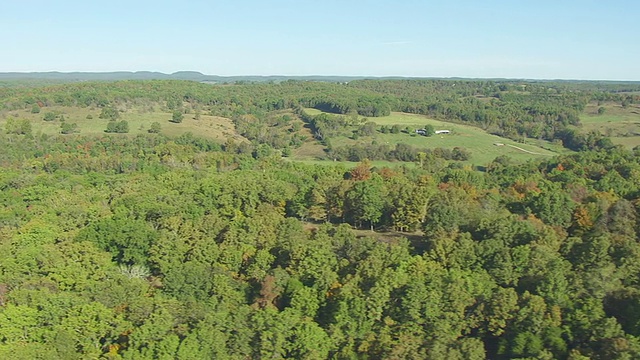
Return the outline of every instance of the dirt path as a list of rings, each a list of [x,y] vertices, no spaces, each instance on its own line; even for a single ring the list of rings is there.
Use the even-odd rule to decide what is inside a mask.
[[[530,154],[537,155],[550,156],[550,155],[534,152],[530,151],[514,145],[508,144],[504,144],[507,146],[509,146],[516,149]]]

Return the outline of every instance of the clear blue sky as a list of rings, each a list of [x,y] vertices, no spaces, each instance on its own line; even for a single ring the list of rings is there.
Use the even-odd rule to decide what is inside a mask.
[[[640,80],[640,1],[634,0],[536,0],[433,1],[419,0],[323,0],[149,1],[128,0],[92,1],[62,1],[6,0],[0,8],[0,71],[159,71],[169,73],[182,70],[191,70],[213,75],[339,75],[452,77]]]

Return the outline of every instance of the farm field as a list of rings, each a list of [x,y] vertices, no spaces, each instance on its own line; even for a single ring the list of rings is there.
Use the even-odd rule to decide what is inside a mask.
[[[399,125],[403,128],[408,126],[412,131],[430,124],[437,130],[451,130],[450,134],[435,135],[428,137],[402,132],[397,134],[387,133],[377,133],[376,138],[377,143],[393,146],[398,143],[403,143],[422,148],[446,148],[463,147],[471,152],[471,159],[466,163],[476,165],[486,165],[498,156],[505,155],[512,157],[516,161],[523,162],[533,158],[537,158],[550,156],[569,151],[558,146],[545,141],[538,141],[530,140],[526,143],[519,143],[509,139],[490,134],[479,128],[471,126],[446,122],[432,119],[425,116],[396,112],[392,112],[389,116],[367,119],[379,125],[390,126]],[[332,140],[334,147],[347,146],[362,143],[371,142],[372,138],[363,138],[355,140],[342,136]],[[322,112],[314,109],[305,109],[309,113],[315,115]],[[505,144],[500,146],[495,144]]]
[[[146,133],[153,122],[161,123],[161,133],[170,136],[177,136],[189,132],[201,136],[223,142],[230,137],[239,140],[243,138],[236,133],[233,124],[230,119],[202,114],[200,120],[194,120],[194,114],[185,114],[182,123],[175,123],[169,122],[173,114],[161,111],[143,112],[135,108],[121,113],[119,121],[124,120],[128,121],[130,135]],[[27,110],[13,111],[4,114],[0,119],[0,127],[3,127],[9,117],[20,119],[27,119],[31,121],[33,134],[41,133],[50,135],[59,134],[61,122],[57,120],[53,121],[43,121],[44,114],[48,112],[55,112],[63,115],[66,122],[78,124],[79,134],[88,135],[104,134],[109,120],[99,118],[100,109],[55,106],[55,107],[43,107],[40,113],[34,114]],[[88,115],[93,117],[87,120]]]
[[[611,103],[603,104],[604,114],[598,114],[598,108],[601,107],[594,103],[590,103],[586,108],[583,115],[580,117],[584,131],[596,130],[611,138],[612,142],[618,145],[622,145],[629,148],[633,148],[640,145],[640,105],[636,104],[632,104],[625,108],[617,103]]]

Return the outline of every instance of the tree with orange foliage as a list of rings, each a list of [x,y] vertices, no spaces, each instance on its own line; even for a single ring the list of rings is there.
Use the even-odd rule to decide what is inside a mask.
[[[350,179],[357,181],[363,181],[368,180],[371,176],[371,162],[367,159],[362,160],[355,168],[351,170],[350,175]]]

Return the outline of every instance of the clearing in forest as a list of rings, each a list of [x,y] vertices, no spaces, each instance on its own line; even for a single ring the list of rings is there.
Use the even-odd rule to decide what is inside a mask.
[[[375,122],[379,128],[383,126],[391,127],[398,124],[403,131],[399,133],[385,133],[377,132],[375,137],[361,137],[354,140],[344,135],[331,140],[334,147],[351,146],[362,144],[370,144],[373,140],[378,144],[386,144],[392,147],[399,143],[403,143],[419,148],[447,148],[462,147],[471,152],[471,158],[465,163],[482,166],[488,164],[498,156],[507,155],[518,161],[525,161],[530,159],[551,156],[570,151],[556,144],[541,140],[527,139],[525,143],[521,143],[495,135],[490,134],[483,129],[472,126],[447,122],[433,119],[420,115],[397,112],[392,112],[389,116],[369,118],[365,121]],[[449,130],[451,134],[438,134],[431,136],[424,136],[416,134],[414,130],[423,128],[429,124],[436,130]],[[321,114],[320,111],[313,109],[304,109],[311,115]],[[495,143],[502,143],[509,146],[496,146]]]
[[[583,131],[590,131],[595,130],[610,138],[614,144],[621,145],[629,148],[633,148],[640,145],[640,104],[628,104],[625,108],[619,103],[606,103],[598,105],[594,102],[587,105],[584,112],[580,117]]]
[[[227,118],[201,114],[199,120],[194,120],[194,113],[184,114],[181,124],[170,122],[173,113],[161,111],[144,111],[134,108],[121,112],[117,121],[127,120],[129,130],[128,134],[134,135],[148,132],[154,122],[158,122],[161,127],[160,133],[170,136],[177,136],[189,132],[195,135],[216,140],[223,144],[228,138],[234,138],[237,142],[245,139],[237,134],[233,122]],[[61,126],[60,116],[64,117],[64,122],[77,124],[78,133],[82,135],[92,135],[103,134],[110,120],[98,118],[102,109],[89,107],[71,107],[54,106],[50,107],[42,107],[40,113],[35,114],[28,110],[9,111],[0,118],[0,128],[4,128],[6,121],[11,117],[18,119],[27,119],[31,121],[33,134],[41,133],[51,135],[60,134]],[[54,113],[59,117],[52,121],[43,120],[46,113]]]

